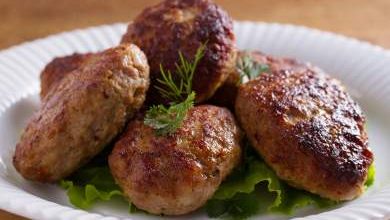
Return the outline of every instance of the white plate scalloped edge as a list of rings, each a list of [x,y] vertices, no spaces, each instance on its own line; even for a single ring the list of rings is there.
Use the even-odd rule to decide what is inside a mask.
[[[314,210],[315,215],[308,215],[304,219],[390,219],[390,173],[386,172],[390,162],[386,157],[390,154],[390,137],[386,137],[390,128],[390,120],[386,117],[390,112],[390,52],[371,44],[343,36],[299,26],[271,23],[235,22],[235,28],[239,49],[256,49],[274,55],[295,57],[301,60],[311,62],[343,81],[367,113],[370,142],[376,156],[377,180],[372,188],[360,198],[329,211]],[[92,210],[103,214],[87,212],[70,207],[63,193],[58,193],[58,187],[28,183],[16,174],[11,162],[12,154],[17,137],[27,118],[37,106],[38,100],[36,95],[39,90],[39,74],[44,65],[54,57],[79,52],[97,51],[116,45],[125,29],[125,24],[113,24],[66,32],[19,45],[0,52],[0,187],[0,208],[27,217],[35,219],[117,219],[117,217],[110,217],[106,214],[115,214],[118,210],[105,211],[103,206]],[[288,218],[285,216],[270,216],[255,216],[255,217],[271,219]],[[299,211],[298,217],[313,213],[313,209]],[[130,216],[129,218],[145,219],[152,216]],[[205,217],[198,214],[194,216],[200,218]]]

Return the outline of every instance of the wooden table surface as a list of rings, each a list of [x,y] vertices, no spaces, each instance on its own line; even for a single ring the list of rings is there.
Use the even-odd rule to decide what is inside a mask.
[[[384,0],[295,0],[215,0],[221,5],[237,20],[250,20],[299,24],[320,29],[339,33],[377,44],[390,50],[390,0]],[[66,0],[61,1],[39,0],[32,1],[28,0],[0,0],[0,49],[45,36],[56,33],[95,25],[129,21],[146,6],[154,4],[157,0],[113,0],[109,1],[97,0]],[[25,219],[0,210],[0,219]]]

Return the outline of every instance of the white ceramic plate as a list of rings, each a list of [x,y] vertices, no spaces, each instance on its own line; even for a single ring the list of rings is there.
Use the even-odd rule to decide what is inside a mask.
[[[329,210],[320,210],[313,208],[307,208],[296,213],[295,217],[305,217],[305,219],[390,219],[390,173],[388,169],[390,165],[390,116],[390,52],[375,46],[342,36],[311,29],[289,25],[242,22],[236,22],[235,27],[239,48],[244,49],[257,49],[269,54],[294,57],[304,61],[309,61],[319,66],[344,82],[365,111],[368,118],[368,130],[370,141],[370,145],[374,152],[377,173],[375,184],[360,198]],[[154,217],[150,215],[129,215],[126,206],[121,203],[104,203],[96,205],[90,212],[75,209],[69,203],[63,190],[57,186],[32,183],[23,180],[14,169],[11,162],[15,144],[27,120],[39,106],[39,74],[44,65],[54,57],[70,54],[74,52],[88,52],[101,50],[117,44],[125,29],[125,24],[115,24],[113,25],[96,27],[64,33],[20,45],[0,52],[0,208],[27,217],[35,219],[73,219],[86,220],[99,219],[112,220],[120,218],[143,219]],[[260,219],[285,219],[289,216],[269,215],[267,216],[255,216]],[[179,218],[205,218],[206,214],[199,212],[192,215]]]

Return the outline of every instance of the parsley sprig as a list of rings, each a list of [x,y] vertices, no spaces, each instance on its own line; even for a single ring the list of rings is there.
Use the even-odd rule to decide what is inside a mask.
[[[204,55],[206,45],[202,44],[197,50],[193,61],[188,61],[180,51],[179,54],[179,63],[175,63],[176,69],[174,74],[169,70],[165,71],[162,65],[160,65],[161,78],[156,81],[161,85],[155,85],[155,88],[158,90],[162,97],[168,99],[171,104],[167,107],[162,104],[150,107],[150,108],[146,113],[144,120],[144,124],[149,126],[155,129],[157,135],[166,135],[174,133],[181,125],[189,109],[193,107],[196,95],[192,88],[192,80],[197,66]]]
[[[245,79],[250,80],[255,78],[259,76],[261,73],[270,71],[269,70],[269,66],[265,64],[261,64],[255,61],[249,53],[248,53],[238,59],[237,64],[237,68],[240,74],[240,77],[239,84],[243,83]]]
[[[160,86],[156,85],[155,88],[160,92],[161,96],[169,100],[174,103],[177,103],[186,99],[192,92],[192,83],[194,74],[197,66],[199,62],[204,55],[205,48],[205,44],[203,44],[197,49],[193,62],[187,60],[179,50],[179,64],[175,62],[176,70],[174,75],[170,70],[165,71],[161,63],[160,66],[160,71],[162,78],[156,81],[162,85]],[[178,82],[175,82],[173,75],[178,77]]]
[[[193,107],[195,98],[195,93],[191,91],[191,94],[182,102],[169,106],[168,108],[163,105],[152,106],[147,112],[144,120],[144,124],[148,125],[154,128],[158,136],[159,135],[165,135],[174,133],[180,126],[186,115],[188,110]]]

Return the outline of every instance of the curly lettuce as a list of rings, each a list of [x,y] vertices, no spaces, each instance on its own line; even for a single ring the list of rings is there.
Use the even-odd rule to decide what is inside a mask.
[[[292,214],[296,209],[310,205],[315,205],[320,208],[328,207],[337,203],[320,197],[311,193],[291,187],[277,177],[274,171],[265,164],[265,163],[251,147],[247,144],[245,149],[243,162],[234,171],[220,186],[214,195],[207,203],[204,207],[209,217],[222,217],[226,216],[238,219],[244,219],[257,214],[266,213],[275,213]],[[61,181],[60,185],[67,190],[67,194],[70,202],[76,207],[83,209],[91,208],[97,201],[108,201],[116,197],[122,199],[124,198],[120,188],[116,184],[109,170],[107,162],[107,152],[100,155],[87,165],[83,167],[69,177]],[[371,165],[368,172],[368,176],[364,186],[368,187],[373,184],[375,175],[375,166]],[[135,206],[129,203],[129,209],[130,213],[139,211]]]
[[[270,168],[264,162],[251,147],[247,143],[244,155],[244,159],[241,165],[223,182],[214,195],[206,204],[206,211],[209,217],[218,217],[229,216],[238,219],[243,219],[256,214],[265,213],[279,213],[291,215],[297,209],[310,205],[314,205],[319,208],[325,208],[337,204],[337,202],[322,198],[309,192],[291,187],[277,177],[274,171]],[[369,187],[374,183],[375,171],[374,165],[371,165],[368,172],[368,177],[364,186]]]
[[[72,205],[79,208],[83,209],[87,209],[91,207],[96,201],[106,201],[110,200],[114,196],[122,196],[122,193],[119,188],[115,183],[111,175],[107,166],[103,167],[83,168],[79,170],[73,175],[68,179],[60,181],[60,186],[67,190],[67,195]]]
[[[110,172],[108,165],[107,159],[110,152],[112,148],[107,148],[90,162],[86,165],[82,167],[70,176],[60,181],[60,186],[66,190],[68,198],[70,203],[76,207],[82,209],[88,209],[92,207],[96,202],[101,201],[108,201],[116,197],[120,199],[124,200],[124,198],[120,188],[115,182]]]

